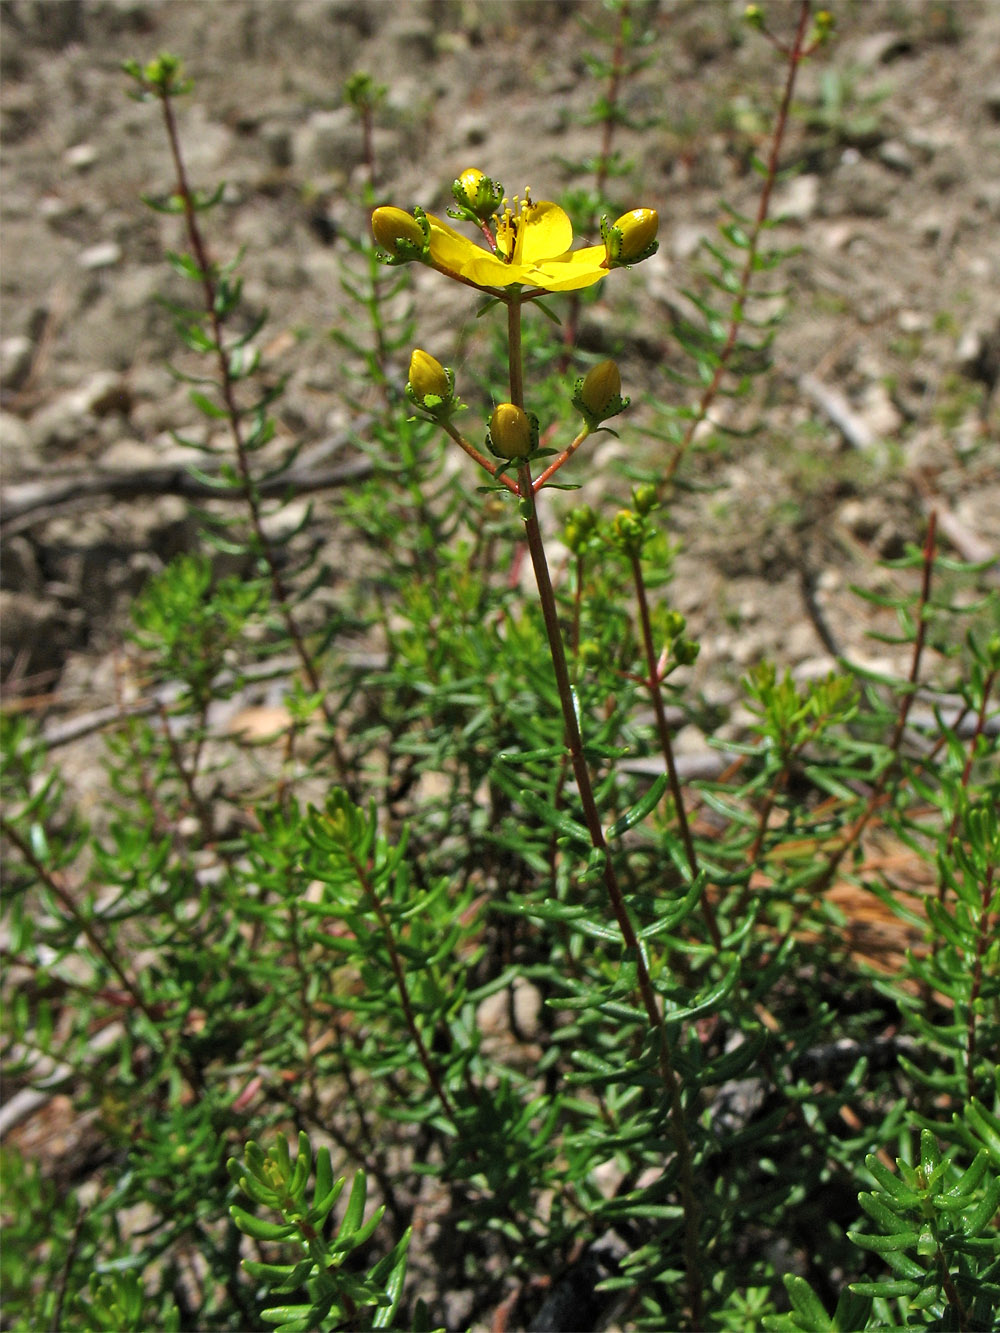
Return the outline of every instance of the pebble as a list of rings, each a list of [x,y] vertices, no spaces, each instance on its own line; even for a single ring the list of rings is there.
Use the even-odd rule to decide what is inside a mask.
[[[802,174],[789,182],[776,197],[774,207],[774,216],[795,221],[806,221],[814,215],[819,200],[820,188],[820,179],[817,174]]]
[[[85,171],[97,162],[99,155],[97,147],[90,143],[81,143],[71,147],[64,152],[63,160],[68,167],[78,171]]]
[[[17,389],[24,381],[30,369],[33,352],[33,343],[26,335],[13,335],[0,341],[0,385],[9,389]]]
[[[913,155],[909,148],[902,142],[898,140],[888,140],[879,146],[878,153],[879,160],[887,167],[904,175],[911,175],[915,168],[915,164]]]
[[[118,409],[128,401],[128,393],[120,375],[113,372],[99,371],[90,376],[84,383],[60,395],[35,415],[29,423],[30,441],[36,449],[43,451],[79,445],[83,437],[88,434],[99,416]]]
[[[291,147],[292,160],[297,169],[307,175],[346,173],[362,160],[363,147],[361,134],[355,113],[350,107],[341,107],[334,110],[313,111],[304,124],[293,132]]]
[[[78,254],[77,261],[80,266],[87,270],[96,270],[116,266],[122,260],[122,248],[117,242],[111,241],[98,243],[85,249]]]

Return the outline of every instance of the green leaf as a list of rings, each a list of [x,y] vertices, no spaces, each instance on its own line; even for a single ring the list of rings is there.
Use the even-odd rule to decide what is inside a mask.
[[[664,773],[655,780],[649,789],[638,802],[607,829],[606,836],[607,841],[612,842],[618,840],[629,830],[642,821],[656,808],[668,784],[668,776]]]
[[[240,1230],[255,1239],[263,1241],[275,1241],[295,1238],[298,1234],[296,1226],[292,1223],[277,1223],[268,1221],[246,1211],[238,1205],[231,1205],[228,1212]]]
[[[919,1240],[919,1233],[909,1231],[888,1235],[875,1235],[849,1230],[847,1234],[852,1243],[864,1249],[879,1253],[887,1253],[916,1247]]]
[[[834,1326],[822,1303],[804,1278],[793,1274],[786,1274],[783,1280],[794,1310],[796,1325],[806,1333],[828,1333]]]
[[[228,409],[214,402],[200,391],[191,390],[189,394],[190,401],[202,414],[209,418],[219,420],[228,418]]]

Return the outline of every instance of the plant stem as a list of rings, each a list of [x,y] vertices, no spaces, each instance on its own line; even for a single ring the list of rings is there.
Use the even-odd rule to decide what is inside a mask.
[[[340,780],[349,791],[353,790],[350,767],[337,736],[337,718],[326,698],[316,667],[291,608],[290,598],[264,527],[259,493],[252,474],[242,428],[242,412],[236,400],[235,384],[223,339],[222,318],[217,308],[217,291],[212,263],[198,222],[195,200],[188,181],[170,94],[164,90],[160,99],[190,246],[199,270],[205,315],[210,327],[213,346],[218,364],[218,385],[224,404],[241,487],[248,510],[255,552],[264,560],[277,609],[300,663],[311,693],[318,698],[327,726],[329,744]]]
[[[785,85],[771,141],[756,217],[750,230],[745,259],[731,307],[731,316],[725,342],[718,356],[714,372],[693,413],[683,437],[665,470],[661,484],[665,486],[671,481],[687,452],[698,428],[705,419],[717,395],[736,345],[745,314],[745,304],[749,295],[761,238],[768,216],[771,195],[778,175],[778,160],[787,127],[794,88],[800,63],[809,52],[805,47],[812,0],[801,0],[797,29],[791,46],[786,53],[788,63]]]
[[[680,832],[692,878],[698,878],[699,863],[685,807],[684,798],[677,771],[661,687],[662,683],[639,554],[633,551],[629,554],[637,601],[647,672],[647,682],[655,717],[658,737],[665,760],[669,784]],[[711,903],[703,890],[700,900],[701,910],[716,950],[722,950],[722,939]]]
[[[700,1211],[695,1188],[691,1147],[686,1128],[680,1081],[671,1061],[669,1038],[648,971],[644,951],[634,929],[607,844],[594,794],[575,708],[575,700],[559,624],[557,607],[541,534],[528,462],[522,464],[518,473],[523,519],[562,709],[566,741],[592,846],[603,854],[603,880],[625,945],[634,957],[638,987],[650,1025],[657,1038],[659,1069],[667,1094],[670,1119],[678,1161],[678,1186],[684,1213],[684,1247],[688,1302],[694,1328],[702,1328],[704,1321],[700,1271],[699,1219]]]
[[[510,402],[523,409],[524,405],[522,345],[521,330],[521,294],[519,288],[511,288],[506,300],[508,315],[508,341]]]

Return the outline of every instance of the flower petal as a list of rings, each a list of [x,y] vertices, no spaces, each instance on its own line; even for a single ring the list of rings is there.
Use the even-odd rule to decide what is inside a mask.
[[[535,285],[551,291],[574,290],[592,285],[608,275],[604,245],[587,247],[538,264],[529,280]]]
[[[527,208],[520,226],[514,256],[515,262],[526,264],[536,264],[546,260],[556,259],[569,249],[573,241],[572,223],[564,210],[552,201],[534,202]]]

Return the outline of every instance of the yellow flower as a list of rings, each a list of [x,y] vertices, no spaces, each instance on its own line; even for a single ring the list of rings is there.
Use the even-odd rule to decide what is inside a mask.
[[[551,201],[532,201],[527,190],[524,201],[514,200],[516,211],[508,206],[497,218],[496,253],[462,235],[438,217],[428,214],[430,262],[439,270],[483,288],[504,288],[516,285],[550,291],[572,290],[593,285],[608,274],[604,244],[572,251],[572,224],[563,209]]]

